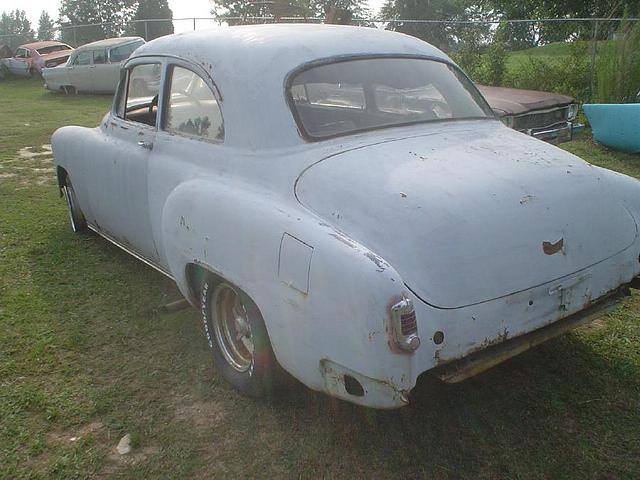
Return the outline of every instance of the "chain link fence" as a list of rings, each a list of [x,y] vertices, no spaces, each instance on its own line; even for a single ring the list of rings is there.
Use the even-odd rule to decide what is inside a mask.
[[[640,18],[571,18],[449,21],[435,20],[361,18],[351,20],[351,24],[398,31],[424,39],[451,55],[477,83],[550,91],[570,95],[582,101],[596,100],[603,101],[621,100],[628,101],[632,91],[640,91]],[[204,29],[234,24],[285,23],[322,23],[325,18],[256,16],[218,18],[211,17],[137,20],[123,24],[104,23],[84,25],[60,25],[56,31],[57,39],[76,46],[96,40],[115,36],[136,35],[148,40],[170,33]],[[17,36],[2,35],[0,41],[13,48],[28,40]],[[624,88],[617,88],[616,84],[624,84]]]

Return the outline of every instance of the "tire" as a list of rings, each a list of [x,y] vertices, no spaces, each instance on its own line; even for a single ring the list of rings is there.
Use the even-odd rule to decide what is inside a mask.
[[[75,95],[77,92],[74,86],[62,86],[61,88],[62,92],[66,95]]]
[[[36,69],[32,67],[32,68],[29,69],[29,77],[33,79],[42,78],[41,73]]]
[[[242,394],[258,398],[272,395],[276,391],[277,385],[276,379],[279,368],[275,359],[263,318],[254,302],[243,292],[236,287],[225,281],[216,282],[214,278],[209,277],[204,280],[201,290],[201,313],[206,336],[217,368],[225,379]],[[234,321],[229,321],[233,317]]]
[[[62,187],[65,198],[67,202],[70,223],[73,233],[81,233],[87,231],[87,222],[79,206],[71,181],[67,175],[64,186]]]

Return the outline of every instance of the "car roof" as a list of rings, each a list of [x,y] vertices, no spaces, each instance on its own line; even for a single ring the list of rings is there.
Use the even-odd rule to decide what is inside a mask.
[[[388,55],[405,55],[428,56],[448,61],[446,54],[431,45],[417,38],[395,32],[366,27],[302,24],[272,24],[261,25],[222,27],[175,34],[158,38],[139,47],[130,58],[129,63],[145,56],[172,56],[184,59],[200,66],[211,75],[223,98],[222,108],[225,125],[225,143],[254,148],[266,148],[298,144],[301,140],[287,103],[284,88],[285,79],[290,72],[304,64],[322,59],[347,56]]]
[[[120,45],[129,43],[140,40],[144,40],[140,37],[133,36],[129,37],[124,37],[110,38],[93,42],[80,46],[75,50],[81,50],[99,48],[108,48]]]
[[[67,46],[64,43],[56,41],[39,41],[21,45],[17,48],[36,49],[43,48],[51,46],[59,45],[63,45]]]
[[[314,60],[342,55],[363,54],[404,54],[427,55],[448,59],[444,53],[427,43],[414,37],[390,31],[375,28],[348,26],[307,24],[269,24],[223,27],[182,33],[161,37],[148,43],[137,50],[133,56],[170,54],[199,60],[211,64],[232,59],[238,70],[243,70],[249,67],[276,69],[287,72],[298,65]]]

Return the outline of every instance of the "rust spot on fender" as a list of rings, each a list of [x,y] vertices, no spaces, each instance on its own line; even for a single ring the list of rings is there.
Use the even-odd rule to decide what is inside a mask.
[[[564,244],[564,240],[562,237],[561,239],[554,243],[549,242],[545,240],[542,244],[543,252],[547,255],[553,255],[559,252],[563,249]]]

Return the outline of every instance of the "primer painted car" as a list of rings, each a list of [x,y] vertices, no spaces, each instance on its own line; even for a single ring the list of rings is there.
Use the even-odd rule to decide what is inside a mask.
[[[56,41],[40,41],[19,46],[16,51],[13,57],[1,59],[0,63],[5,66],[8,72],[14,75],[34,77],[41,74],[43,68],[56,66],[66,62],[73,49],[69,45]]]
[[[574,134],[584,129],[584,125],[576,122],[579,106],[573,97],[554,93],[501,87],[478,85],[478,88],[498,117],[509,127],[537,138],[555,144],[562,143],[573,139]]]
[[[67,199],[73,230],[91,229],[174,280],[186,298],[200,310],[213,357],[222,375],[243,393],[259,396],[273,391],[281,368],[312,389],[369,407],[396,408],[406,404],[418,377],[425,372],[456,383],[597,315],[627,293],[640,272],[637,220],[640,215],[640,184],[634,179],[587,164],[578,157],[502,125],[469,79],[441,51],[413,37],[371,28],[291,24],[224,28],[165,36],[140,47],[126,63],[113,107],[96,129],[70,126],[56,130],[52,140],[59,185]]]
[[[71,55],[66,63],[55,68],[48,68],[43,70],[42,75],[45,81],[45,88],[54,91],[60,91],[64,93],[115,93],[120,77],[120,69],[123,63],[137,48],[146,42],[140,37],[123,37],[121,38],[112,38],[94,42],[81,46]]]

